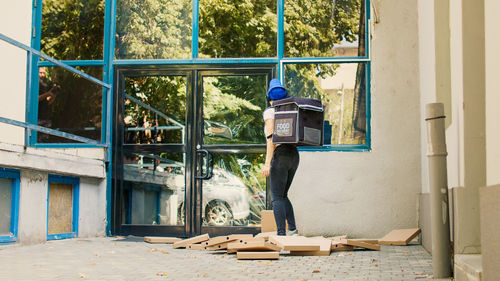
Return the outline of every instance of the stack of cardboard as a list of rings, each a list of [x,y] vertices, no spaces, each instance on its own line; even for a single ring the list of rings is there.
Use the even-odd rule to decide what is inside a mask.
[[[293,236],[276,236],[276,225],[274,221],[274,217],[270,215],[270,211],[264,211],[262,215],[262,228],[263,232],[254,236],[250,234],[235,234],[210,238],[208,234],[201,235],[187,239],[182,240],[178,238],[170,237],[145,237],[143,241],[151,243],[172,243],[174,248],[184,248],[192,250],[219,251],[225,251],[229,254],[236,254],[237,259],[279,259],[281,251],[288,251],[291,256],[329,256],[331,252],[344,251],[350,251],[358,249],[373,250],[380,250],[380,245],[406,245],[420,233],[420,229],[409,229],[395,230],[385,236],[381,239],[350,239],[345,235],[325,238],[321,236],[315,237]]]

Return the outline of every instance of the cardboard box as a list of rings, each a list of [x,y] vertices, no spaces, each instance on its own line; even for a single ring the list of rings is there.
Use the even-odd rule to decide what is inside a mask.
[[[237,259],[241,260],[245,260],[262,259],[279,259],[279,252],[237,252]]]

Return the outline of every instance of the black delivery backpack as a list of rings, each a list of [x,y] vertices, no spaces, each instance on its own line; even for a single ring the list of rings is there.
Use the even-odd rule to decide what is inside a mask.
[[[324,109],[320,100],[305,98],[291,97],[286,99],[276,100],[272,103],[275,110],[274,117],[274,133],[272,137],[273,144],[282,144],[286,143],[301,146],[322,146],[324,139],[323,124],[324,126]]]

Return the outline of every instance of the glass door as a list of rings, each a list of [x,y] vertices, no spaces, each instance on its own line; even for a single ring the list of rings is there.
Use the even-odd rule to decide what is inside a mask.
[[[266,180],[260,172],[265,160],[265,146],[264,123],[262,114],[267,105],[265,95],[268,82],[273,76],[273,68],[244,68],[224,70],[202,70],[197,73],[198,92],[197,99],[197,122],[199,126],[197,132],[196,147],[210,152],[210,179],[197,180],[197,194],[196,207],[200,218],[201,232],[213,235],[221,235],[229,233],[256,233],[260,231],[260,211],[266,208]]]
[[[123,235],[192,236],[209,232],[211,236],[233,233],[256,233],[260,231],[260,211],[266,208],[266,180],[260,173],[265,157],[265,139],[263,127],[262,113],[266,106],[265,94],[268,82],[274,75],[275,65],[253,67],[171,66],[153,67],[117,67],[115,74],[116,87],[114,140],[113,147],[113,233]]]
[[[116,97],[114,145],[114,198],[113,233],[125,235],[164,235],[189,236],[191,229],[189,222],[190,218],[185,210],[191,207],[190,192],[192,184],[191,178],[193,157],[192,150],[188,149],[193,145],[189,130],[192,123],[192,90],[193,78],[191,70],[175,70],[129,69],[125,68],[116,70],[118,88]]]

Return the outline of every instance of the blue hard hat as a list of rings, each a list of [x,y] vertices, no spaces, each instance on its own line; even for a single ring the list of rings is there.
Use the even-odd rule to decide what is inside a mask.
[[[271,80],[269,84],[269,88],[266,94],[267,101],[272,100],[279,100],[287,97],[287,92],[286,88],[282,86],[280,80],[275,78]]]

